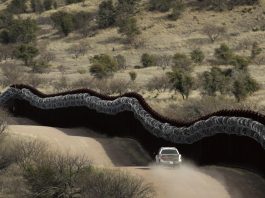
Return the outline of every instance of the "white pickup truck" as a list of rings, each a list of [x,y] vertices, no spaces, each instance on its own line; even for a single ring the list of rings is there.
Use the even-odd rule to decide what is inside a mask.
[[[172,147],[161,147],[159,150],[159,151],[155,158],[157,164],[170,165],[177,165],[181,163],[182,159],[181,160],[181,155],[177,149],[178,148]]]

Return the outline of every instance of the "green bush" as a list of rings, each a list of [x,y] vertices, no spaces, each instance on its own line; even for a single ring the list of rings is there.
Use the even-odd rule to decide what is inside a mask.
[[[156,57],[157,56],[146,53],[143,53],[145,54],[142,54],[141,58],[141,62],[144,67],[155,66],[156,64]]]
[[[182,14],[185,10],[185,8],[186,8],[184,3],[180,0],[178,0],[173,4],[171,13],[168,16],[168,18],[172,20],[176,20],[179,19]]]
[[[229,9],[231,9],[235,6],[244,5],[253,5],[258,3],[260,1],[258,0],[222,0],[224,1],[216,0],[200,0],[202,3],[201,7],[209,9],[207,8],[209,8],[213,10],[222,11]]]
[[[68,36],[69,33],[75,30],[77,30],[86,27],[92,18],[92,17],[91,13],[82,11],[80,12],[74,13],[70,13],[62,11],[59,11],[51,15],[51,19],[53,22],[55,26],[61,32],[66,36]]]
[[[243,70],[246,71],[250,62],[250,59],[248,57],[238,56],[240,55],[235,55],[230,62],[230,65],[231,63],[234,67],[235,65],[235,68],[239,70]]]
[[[72,14],[63,11],[59,11],[51,15],[51,19],[56,27],[66,36],[68,36],[68,34],[74,30],[74,18]]]
[[[118,68],[121,69],[125,69],[126,67],[126,58],[122,55],[118,54],[120,55],[118,55],[114,57],[117,63]]]
[[[83,2],[86,0],[65,0],[66,5],[77,3]]]
[[[25,44],[23,44],[18,46],[14,53],[16,58],[22,60],[26,66],[29,66],[32,62],[35,56],[36,57],[39,53],[38,49],[31,45]]]
[[[137,73],[133,71],[131,71],[130,73],[129,71],[130,80],[134,82],[135,81],[137,77]]]
[[[191,59],[190,61],[189,57],[184,54],[178,53],[176,53],[173,57],[173,62],[174,64],[172,68],[174,69],[172,70],[177,69],[183,69],[187,71],[191,71],[193,69]]]
[[[166,12],[170,10],[170,8],[172,8],[173,3],[174,5],[175,0],[150,0],[150,6],[149,10],[151,11],[156,10],[162,12]]]
[[[151,198],[155,196],[154,190],[150,184],[146,184],[141,178],[136,176],[132,176],[127,173],[121,171],[95,168],[90,171],[82,172],[80,182],[81,190],[81,194],[85,197],[105,197],[116,198],[120,197],[133,198]]]
[[[5,28],[6,28],[12,24],[13,20],[13,15],[9,12],[3,11],[1,12],[0,13],[0,29]]]
[[[128,19],[133,17],[135,14],[137,10],[140,0],[118,0],[117,4],[116,5],[116,24],[119,26],[124,20],[128,20]]]
[[[172,89],[177,91],[182,95],[183,99],[187,99],[189,96],[191,90],[193,86],[193,82],[194,84],[192,77],[190,73],[182,69],[175,69],[171,72],[168,72],[169,81],[172,85]]]
[[[72,13],[73,20],[74,30],[78,30],[82,29],[87,26],[88,26],[90,21],[91,21],[93,16],[92,15],[91,13],[83,11],[78,11],[80,12]]]
[[[217,60],[220,64],[230,64],[232,59],[233,59],[234,55],[232,50],[225,44],[221,44],[221,46],[219,48],[215,49],[215,54],[214,54]]]
[[[233,87],[232,93],[239,103],[242,99],[243,100],[253,93],[257,91],[260,87],[256,80],[251,77],[248,73],[244,72],[241,72],[236,78],[234,82]]]
[[[231,79],[232,73],[233,72],[229,69],[227,70],[223,70],[217,67],[212,67],[210,71],[205,71],[200,77],[201,84],[203,92],[203,94],[205,94],[209,96],[217,96],[215,95],[219,92],[221,94],[226,94],[230,93],[231,89],[232,77]]]
[[[99,5],[99,9],[97,17],[97,22],[99,27],[102,28],[106,28],[111,26],[115,24],[115,16],[116,18],[115,11],[115,6],[114,8],[112,0],[106,0],[108,1],[104,1]]]
[[[8,6],[7,9],[10,12],[16,14],[25,13],[27,8],[26,4],[27,2],[27,0],[12,0]]]
[[[198,48],[196,49],[195,49],[191,52],[190,57],[191,55],[191,60],[195,63],[200,64],[202,63],[205,57],[205,56],[202,50]]]
[[[90,66],[90,71],[91,75],[96,76],[94,77],[101,79],[110,76],[112,76],[114,72],[115,72],[118,70],[118,66],[116,60],[110,56],[105,54],[100,54],[102,55],[97,55],[91,58],[90,61],[92,64],[91,68]]]
[[[1,31],[0,38],[1,42],[4,43],[15,43],[17,42],[28,43],[32,42],[36,40],[36,35],[38,28],[36,21],[28,18],[29,19],[19,19],[13,20],[9,26],[5,29]]]
[[[141,32],[138,26],[137,27],[137,22],[136,18],[126,18],[128,19],[124,19],[121,23],[120,21],[119,26],[118,32],[126,36],[126,41],[131,44],[133,43],[138,35],[142,33]]]
[[[33,12],[37,12],[40,13],[44,11],[45,9],[43,3],[43,1],[41,0],[31,0],[31,8]]]
[[[54,0],[45,0],[43,1],[43,5],[45,9],[46,10],[51,10],[54,3]]]

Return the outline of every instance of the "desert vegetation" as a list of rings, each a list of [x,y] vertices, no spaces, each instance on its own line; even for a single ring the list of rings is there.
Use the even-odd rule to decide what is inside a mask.
[[[102,1],[72,0],[12,0],[1,3],[0,20],[0,34],[1,86],[4,87],[14,83],[24,83],[36,86],[46,92],[63,91],[75,88],[88,87],[107,94],[120,94],[130,91],[135,91],[141,94],[152,104],[164,99],[171,104],[182,103],[182,99],[188,101],[208,97],[224,97],[229,100],[241,103],[253,100],[262,106],[264,105],[260,98],[264,96],[264,80],[262,76],[264,62],[264,31],[262,30],[264,18],[262,10],[263,4],[256,0],[221,1],[181,1],[163,0],[133,1],[129,0],[121,1],[106,0]]]
[[[46,143],[36,139],[26,138],[19,138],[11,135],[6,132],[7,126],[7,114],[1,109],[0,114],[0,178],[1,196],[8,197],[107,197],[136,197],[147,198],[155,196],[153,188],[150,184],[144,182],[141,178],[117,169],[115,170],[99,168],[94,166],[84,156],[77,156],[70,154],[62,154],[49,149]]]

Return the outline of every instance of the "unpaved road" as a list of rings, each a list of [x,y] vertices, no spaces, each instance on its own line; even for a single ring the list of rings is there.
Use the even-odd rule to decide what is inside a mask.
[[[190,163],[185,163],[179,167],[174,169],[158,167],[150,164],[151,160],[145,152],[136,141],[124,138],[111,138],[103,136],[88,130],[80,128],[68,129],[56,128],[33,125],[9,125],[9,134],[15,136],[36,138],[48,143],[52,149],[74,154],[86,156],[94,165],[114,168],[118,168],[143,177],[148,182],[153,184],[157,192],[157,197],[166,198],[176,197],[193,198],[212,198],[226,198],[230,197],[237,198],[265,198],[265,181],[257,175],[244,170],[214,166],[204,167],[196,167]]]

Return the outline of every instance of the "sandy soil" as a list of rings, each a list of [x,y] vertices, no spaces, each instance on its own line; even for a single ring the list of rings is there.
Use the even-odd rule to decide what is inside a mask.
[[[112,168],[118,168],[142,177],[148,182],[153,184],[157,193],[157,197],[164,198],[182,197],[189,198],[202,198],[206,197],[225,198],[231,197],[236,198],[250,198],[248,197],[263,198],[265,191],[265,181],[257,175],[244,170],[213,166],[207,167],[197,167],[190,163],[185,163],[175,169],[166,168],[150,165],[151,160],[136,141],[130,139],[120,138],[110,138],[82,128],[67,129],[28,125],[10,125],[9,130],[9,135],[30,138],[36,138],[48,143],[51,149],[55,149],[64,152],[80,155],[84,155],[96,165]],[[17,119],[17,124],[21,123],[30,124],[27,120]]]
[[[9,125],[9,134],[17,136],[38,139],[47,143],[48,143],[50,149],[58,151],[69,154],[84,156],[94,164],[98,166],[104,166],[108,167],[119,166],[130,166],[128,165],[140,166],[147,165],[149,160],[150,160],[148,156],[145,152],[140,146],[137,142],[131,139],[121,138],[109,138],[95,133],[86,129],[77,128],[73,129],[54,128],[50,127],[27,125]]]

